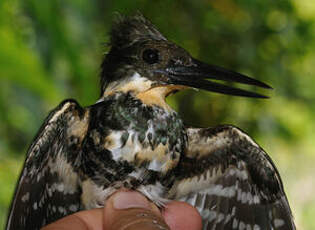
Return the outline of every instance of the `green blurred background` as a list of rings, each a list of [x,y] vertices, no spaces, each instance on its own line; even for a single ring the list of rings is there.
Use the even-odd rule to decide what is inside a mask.
[[[75,98],[83,105],[93,104],[99,97],[99,68],[102,57],[108,50],[106,44],[109,39],[107,33],[116,13],[130,14],[138,10],[151,20],[169,38],[190,51],[192,55],[206,62],[223,66],[255,77],[268,83],[274,87],[273,91],[258,91],[272,96],[270,100],[260,100],[232,97],[203,92],[189,91],[180,93],[168,99],[169,103],[177,110],[188,124],[205,127],[225,123],[234,124],[249,133],[273,158],[281,173],[298,228],[302,230],[315,229],[315,195],[315,178],[315,85],[314,80],[315,60],[315,4],[314,0],[278,1],[229,0],[205,1],[180,0],[146,1],[142,0],[124,1],[77,0],[63,1],[59,0],[42,2],[35,0],[0,0],[0,193],[0,230],[4,225],[7,211],[24,158],[28,146],[49,111],[65,98]]]

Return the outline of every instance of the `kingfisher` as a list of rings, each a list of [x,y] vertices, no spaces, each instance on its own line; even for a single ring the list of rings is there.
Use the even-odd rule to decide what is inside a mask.
[[[239,229],[264,230],[268,229],[293,230],[295,226],[290,208],[278,170],[270,157],[253,139],[240,129],[231,125],[224,125],[207,128],[186,127],[181,117],[165,102],[166,97],[178,91],[193,88],[224,94],[256,98],[265,98],[266,96],[220,83],[216,80],[252,85],[268,89],[272,87],[262,82],[233,71],[220,67],[204,63],[192,57],[186,50],[172,42],[162,35],[152,23],[140,14],[130,16],[121,16],[112,27],[110,39],[110,50],[105,56],[101,66],[101,97],[95,104],[85,107],[80,106],[78,102],[72,99],[65,100],[48,115],[29,148],[12,202],[6,225],[7,230],[35,230],[65,216],[81,210],[104,207],[108,197],[121,188],[139,191],[161,209],[173,199],[188,202],[199,210],[203,220],[203,229]]]

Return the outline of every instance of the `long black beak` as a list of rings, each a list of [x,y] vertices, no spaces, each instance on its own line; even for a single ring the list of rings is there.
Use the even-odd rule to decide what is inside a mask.
[[[205,90],[225,94],[239,96],[251,97],[258,98],[267,98],[269,97],[260,94],[232,87],[207,80],[208,79],[222,80],[225,81],[241,83],[249,85],[252,85],[268,89],[273,89],[270,86],[262,82],[233,71],[228,70],[221,67],[216,66],[203,63],[193,58],[191,65],[187,66],[178,64],[174,64],[170,66],[163,70],[158,70],[158,72],[163,73],[167,75],[169,84],[182,85]]]

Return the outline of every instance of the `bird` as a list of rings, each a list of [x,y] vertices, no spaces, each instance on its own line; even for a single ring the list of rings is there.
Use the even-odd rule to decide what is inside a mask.
[[[198,209],[203,221],[203,230],[231,229],[264,230],[268,229],[289,230],[296,228],[291,210],[279,172],[269,155],[247,133],[232,125],[222,125],[206,128],[187,127],[177,112],[165,102],[167,96],[186,89],[197,89],[234,96],[240,96],[254,98],[267,98],[263,94],[229,86],[228,81],[270,89],[269,85],[234,71],[208,64],[194,58],[183,48],[169,40],[147,19],[140,13],[129,16],[120,15],[114,23],[110,32],[110,47],[101,64],[100,79],[101,97],[95,104],[83,107],[74,99],[66,99],[50,112],[27,151],[26,159],[13,198],[7,220],[6,229],[36,230],[63,217],[79,211],[103,207],[106,203],[106,199],[121,188],[139,191],[162,210],[171,200],[185,201]]]

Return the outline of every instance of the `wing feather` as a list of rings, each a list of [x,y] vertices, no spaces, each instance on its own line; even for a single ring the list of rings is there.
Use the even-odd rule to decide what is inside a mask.
[[[178,179],[174,184],[170,193],[170,197],[188,202],[197,208],[203,217],[204,229],[214,230],[225,229],[251,229],[256,230],[261,229],[268,229],[291,230],[295,228],[290,208],[285,194],[280,176],[275,166],[270,158],[250,137],[240,130],[231,126],[220,126],[215,128],[201,129],[187,129],[188,139],[188,145],[186,153],[182,158],[177,169],[177,175]]]
[[[53,221],[80,209],[80,196],[81,192],[78,186],[78,178],[71,165],[67,162],[67,158],[71,153],[71,148],[79,144],[78,130],[75,130],[79,123],[85,122],[85,111],[73,100],[66,100],[50,113],[41,127],[37,135],[29,148],[22,172],[19,179],[11,206],[6,227],[7,230],[15,229],[39,229],[43,226]],[[82,128],[80,132],[85,132]]]

